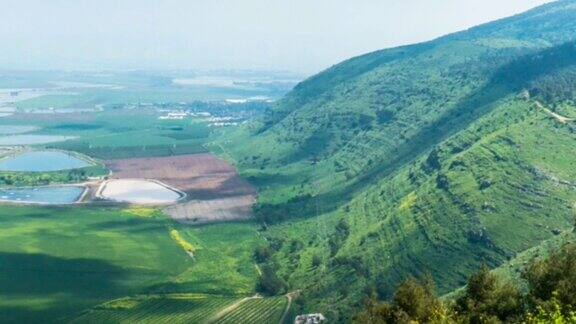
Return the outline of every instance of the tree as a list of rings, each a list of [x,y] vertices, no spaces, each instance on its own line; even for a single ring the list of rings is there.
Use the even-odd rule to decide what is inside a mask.
[[[487,266],[483,265],[480,270],[469,278],[464,295],[457,300],[456,306],[456,310],[466,318],[466,322],[475,323],[486,323],[506,321],[517,318],[522,315],[523,311],[522,296],[518,289],[510,284],[506,283],[501,283],[495,275],[490,272]]]
[[[451,316],[450,312],[436,296],[434,284],[430,277],[420,281],[411,277],[399,285],[393,298],[392,303],[377,303],[374,297],[367,301],[365,310],[354,318],[354,323],[367,323],[371,324],[390,323],[451,323]]]
[[[257,285],[257,291],[267,295],[275,295],[283,293],[286,291],[286,286],[284,282],[279,278],[277,276],[272,266],[268,264],[261,265],[261,276],[259,281]]]
[[[559,303],[557,299],[553,298],[547,305],[543,306],[538,306],[534,312],[528,313],[524,321],[525,323],[530,324],[556,323],[560,324],[567,323],[576,323],[576,313],[572,311],[566,309],[566,306]]]
[[[555,300],[568,309],[576,310],[576,244],[567,244],[560,249],[560,251],[553,253],[547,258],[543,260],[537,261],[530,265],[523,274],[523,277],[528,283],[530,291],[528,296],[531,303],[535,306],[541,306],[546,307]]]
[[[262,263],[267,262],[272,254],[272,253],[271,249],[267,246],[260,246],[255,249],[254,254],[254,258],[257,263]]]
[[[528,295],[523,295],[518,288],[508,283],[503,282],[485,266],[469,278],[468,283],[461,297],[456,300],[452,308],[444,304],[435,296],[432,280],[428,279],[421,281],[411,278],[401,284],[397,289],[391,303],[378,303],[374,295],[367,301],[364,310],[353,318],[354,323],[382,324],[395,323],[461,323],[482,324],[515,322],[532,324],[551,323],[576,323],[576,272],[576,243],[565,244],[561,249],[542,260],[537,261],[528,266],[522,275],[528,284],[529,291]]]

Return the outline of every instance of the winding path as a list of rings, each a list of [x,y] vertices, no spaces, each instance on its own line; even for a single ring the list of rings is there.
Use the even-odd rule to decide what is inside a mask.
[[[291,307],[292,301],[299,295],[300,291],[301,290],[296,290],[296,291],[288,293],[285,295],[287,298],[287,304],[280,321],[279,323],[281,324],[285,323],[285,320],[288,314]]]
[[[539,101],[535,101],[536,107],[542,110],[548,115],[563,125],[576,120],[573,118],[569,118],[558,114],[550,110],[542,105]]]

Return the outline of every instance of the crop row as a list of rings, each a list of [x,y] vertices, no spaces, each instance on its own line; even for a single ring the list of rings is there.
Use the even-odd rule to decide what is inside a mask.
[[[273,298],[265,298],[253,299],[246,301],[233,311],[227,314],[217,322],[219,323],[225,324],[244,323],[276,323],[280,321],[280,318],[286,306],[287,301],[285,297],[277,297]]]
[[[200,322],[209,318],[219,310],[234,302],[235,298],[216,297],[188,298],[169,298],[154,298],[138,301],[137,305],[132,308],[126,309],[99,308],[91,310],[86,314],[76,319],[74,322],[81,323],[131,323],[135,322],[142,323],[179,323]]]

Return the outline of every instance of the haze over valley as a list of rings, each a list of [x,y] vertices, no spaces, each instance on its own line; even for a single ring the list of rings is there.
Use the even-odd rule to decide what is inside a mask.
[[[9,45],[0,57],[0,271],[0,323],[573,323],[576,303],[576,0],[542,1],[333,1],[270,3],[262,1],[79,1],[74,3],[8,0],[0,16],[0,40]]]

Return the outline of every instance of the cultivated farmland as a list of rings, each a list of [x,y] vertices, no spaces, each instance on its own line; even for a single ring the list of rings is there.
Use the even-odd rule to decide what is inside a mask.
[[[119,299],[92,308],[71,321],[71,323],[204,323],[279,323],[287,305],[286,297],[257,298],[245,298],[195,294],[173,294],[161,296],[145,296]]]
[[[254,250],[267,244],[258,233],[258,225],[250,222],[221,223],[202,226],[190,226],[176,222],[162,212],[167,205],[178,204],[166,212],[182,223],[201,223],[249,218],[255,195],[253,188],[238,177],[234,168],[209,154],[205,146],[216,132],[264,111],[269,102],[229,102],[225,100],[231,93],[223,89],[204,91],[200,88],[150,89],[148,76],[142,83],[130,76],[119,80],[113,75],[110,84],[122,84],[118,89],[73,87],[70,91],[51,93],[25,101],[28,90],[13,94],[3,89],[0,100],[0,155],[34,151],[65,151],[75,157],[92,162],[90,166],[76,165],[62,167],[44,155],[30,158],[31,171],[21,159],[15,162],[17,169],[8,168],[0,174],[0,196],[15,203],[1,203],[0,220],[4,228],[0,233],[0,323],[119,323],[200,323],[213,319],[231,306],[256,293],[261,273],[254,260]],[[64,205],[61,189],[75,188],[89,188],[82,197],[81,204]],[[46,191],[57,194],[59,204],[46,205],[54,200],[34,198]],[[199,102],[199,95],[218,96],[219,102]],[[0,84],[11,83],[18,78],[0,76]],[[106,179],[110,173],[105,164],[114,166],[113,179]],[[53,87],[51,81],[27,86]],[[172,113],[184,114],[183,118],[162,118]],[[24,205],[23,200],[41,202],[45,205]],[[4,106],[3,98],[19,103]],[[232,93],[241,100],[244,89]],[[102,196],[97,195],[98,188],[107,189]],[[51,168],[45,171],[36,168],[45,165]],[[167,192],[162,183],[174,190]]]
[[[113,173],[112,177],[121,179],[132,178],[154,179],[167,184],[184,192],[188,195],[188,201],[166,208],[165,212],[180,223],[197,224],[228,220],[247,220],[250,216],[251,208],[255,200],[255,192],[249,184],[238,176],[235,169],[223,160],[217,158],[210,154],[194,154],[180,156],[130,159],[107,161],[107,166]]]
[[[286,297],[282,296],[281,297],[263,298],[259,298],[249,299],[243,302],[236,308],[216,320],[217,323],[227,324],[244,323],[261,324],[270,323],[279,323],[286,307],[287,301]]]
[[[204,322],[214,316],[217,312],[233,303],[238,298],[232,297],[226,297],[195,294],[177,294],[179,295],[156,296],[150,296],[121,299],[109,302],[91,309],[72,321],[72,323],[132,323],[136,322],[141,323],[199,323]]]

